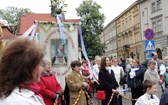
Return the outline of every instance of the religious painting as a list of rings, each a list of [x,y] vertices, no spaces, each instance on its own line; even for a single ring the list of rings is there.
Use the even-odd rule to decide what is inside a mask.
[[[54,67],[58,67],[67,66],[67,59],[68,55],[67,57],[68,53],[68,47],[67,43],[65,44],[66,45],[62,45],[62,40],[60,39],[51,39],[51,54],[52,58],[51,56],[52,66]],[[66,43],[67,41],[66,39]]]

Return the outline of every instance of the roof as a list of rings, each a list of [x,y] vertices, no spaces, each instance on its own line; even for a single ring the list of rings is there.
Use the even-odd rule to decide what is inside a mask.
[[[1,24],[3,35],[5,39],[9,39],[14,37],[14,35],[10,30],[8,26],[5,26]]]
[[[28,13],[29,14],[24,14],[26,15],[22,14],[20,16],[19,31],[17,34],[18,35],[22,35],[23,34],[33,25],[34,21],[34,20],[41,21],[56,22],[56,19],[51,16],[51,14],[42,14]],[[80,21],[80,19],[65,19],[64,23],[65,22],[72,22],[76,23]],[[39,33],[39,29],[37,27],[36,33]]]

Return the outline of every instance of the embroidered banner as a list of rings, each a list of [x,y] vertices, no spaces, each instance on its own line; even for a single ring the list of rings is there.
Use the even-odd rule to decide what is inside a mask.
[[[45,53],[45,57],[51,59],[52,65],[52,69],[57,77],[58,79],[58,80],[64,89],[65,77],[66,76],[71,72],[70,63],[75,60],[78,60],[78,33],[77,28],[73,28],[73,27],[77,27],[77,24],[67,23],[62,24],[68,26],[72,27],[72,29],[76,29],[72,32],[70,32],[68,28],[64,27],[62,27],[62,32],[64,33],[64,37],[66,42],[63,46],[62,41],[62,39],[60,35],[60,30],[58,25],[57,24],[57,23],[39,22],[39,41],[44,47]],[[51,28],[47,31],[47,32],[42,29],[45,27],[49,27]],[[50,27],[51,23],[54,27]]]

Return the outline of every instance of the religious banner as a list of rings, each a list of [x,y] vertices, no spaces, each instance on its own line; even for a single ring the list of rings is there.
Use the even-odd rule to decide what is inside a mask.
[[[38,38],[40,43],[44,46],[45,56],[45,58],[51,59],[52,65],[52,70],[55,74],[63,89],[65,85],[65,78],[71,71],[70,63],[75,60],[78,60],[78,33],[77,26],[79,25],[72,23],[64,23],[62,24],[62,28],[66,44],[65,42],[63,45],[62,40],[62,36],[60,35],[60,31],[59,27],[57,23],[41,22],[39,22],[39,34]]]

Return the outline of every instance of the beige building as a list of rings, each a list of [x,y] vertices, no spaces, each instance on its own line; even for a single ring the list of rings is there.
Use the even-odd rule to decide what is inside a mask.
[[[100,36],[101,42],[105,43],[107,48],[105,50],[105,55],[111,57],[109,58],[117,57],[117,42],[116,37],[117,39],[116,34],[116,25],[115,20],[112,20],[111,22],[107,24],[103,31],[103,32]]]
[[[114,57],[119,57],[123,59],[125,59],[128,57],[137,58],[141,61],[143,60],[144,56],[144,50],[143,48],[144,44],[142,40],[141,30],[140,17],[140,7],[137,1],[131,5],[124,11],[118,16],[105,26],[104,30],[100,36],[101,42],[105,43],[107,48],[105,51],[105,55],[107,56]]]
[[[124,59],[130,57],[134,58],[138,58],[141,62],[144,56],[143,45],[144,45],[142,41],[141,31],[140,18],[140,7],[138,3],[139,2],[135,2],[131,5],[116,18],[117,33],[117,37],[118,53],[118,57],[120,57]]]

